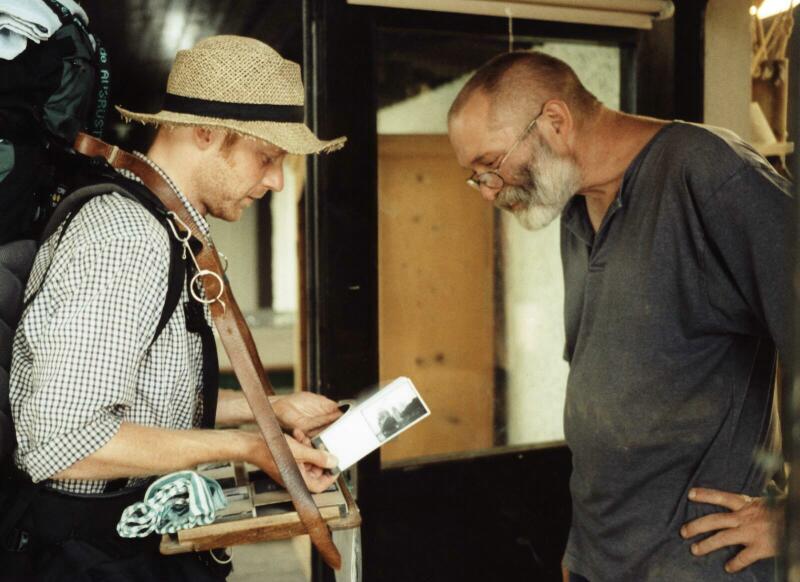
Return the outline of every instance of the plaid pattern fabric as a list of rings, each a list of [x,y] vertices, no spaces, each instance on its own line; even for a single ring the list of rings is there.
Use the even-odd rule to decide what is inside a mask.
[[[144,207],[115,193],[91,199],[75,217],[57,248],[60,229],[39,250],[26,291],[26,301],[38,288],[38,293],[24,313],[14,339],[9,395],[19,443],[14,462],[36,482],[47,480],[47,487],[82,494],[101,493],[107,481],[53,480],[49,478],[102,447],[116,434],[122,422],[186,430],[199,425],[202,414],[202,355],[200,337],[187,331],[183,303],[191,300],[185,286],[179,304],[157,340],[151,344],[167,293],[170,249],[167,231]],[[192,216],[207,235],[208,225],[175,187]],[[128,486],[139,484],[142,479],[130,479]]]

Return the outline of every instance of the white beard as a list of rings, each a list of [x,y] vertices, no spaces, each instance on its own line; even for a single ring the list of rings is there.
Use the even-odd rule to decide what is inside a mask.
[[[512,212],[524,228],[530,230],[538,230],[550,224],[562,211],[573,195],[579,190],[581,182],[580,170],[572,158],[558,156],[540,137],[538,146],[531,159],[524,169],[525,180],[523,186],[506,186],[498,194],[494,204],[499,208]]]

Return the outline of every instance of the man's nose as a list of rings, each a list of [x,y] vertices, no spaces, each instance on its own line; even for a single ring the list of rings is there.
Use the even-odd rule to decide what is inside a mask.
[[[262,179],[262,185],[268,190],[275,192],[280,192],[283,188],[284,184],[283,163],[269,167]]]

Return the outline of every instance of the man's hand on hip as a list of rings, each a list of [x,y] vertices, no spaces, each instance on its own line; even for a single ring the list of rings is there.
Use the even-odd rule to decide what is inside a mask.
[[[691,551],[696,556],[702,556],[728,546],[744,546],[744,548],[725,565],[725,570],[730,573],[738,572],[759,560],[775,556],[777,552],[777,542],[782,516],[782,512],[779,507],[769,507],[765,497],[752,498],[746,495],[702,488],[692,488],[689,493],[689,501],[720,506],[729,510],[700,517],[685,524],[681,529],[681,536],[687,540],[702,534],[715,533],[707,538],[692,544]]]

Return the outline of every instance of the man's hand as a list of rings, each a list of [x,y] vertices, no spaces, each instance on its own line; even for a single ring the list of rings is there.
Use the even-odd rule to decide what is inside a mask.
[[[730,511],[707,515],[686,523],[681,529],[682,538],[689,539],[702,534],[718,532],[703,540],[692,544],[691,550],[694,555],[701,556],[728,546],[744,546],[744,548],[725,565],[725,570],[730,573],[738,572],[759,560],[775,556],[777,552],[777,543],[782,514],[780,508],[768,507],[766,498],[753,498],[746,495],[701,488],[692,488],[689,493],[689,498],[692,502],[711,504],[726,508]]]
[[[298,429],[307,435],[314,436],[324,428],[342,415],[335,402],[323,396],[311,392],[303,391],[279,397],[272,402],[277,418],[283,427],[291,430]]]
[[[289,447],[297,463],[304,481],[311,492],[318,493],[327,489],[337,479],[326,469],[334,469],[339,461],[331,454],[313,448],[307,436],[301,431],[296,429],[293,436],[285,435]],[[256,432],[246,433],[252,436],[252,452],[248,460],[256,465],[275,480],[284,485],[279,472],[261,434]]]
[[[313,448],[310,439],[300,429],[294,429],[292,438],[287,436],[290,448],[297,461],[302,475],[307,485],[311,491],[316,493],[326,490],[337,479],[326,469],[334,469],[338,464],[338,460],[331,454]]]

